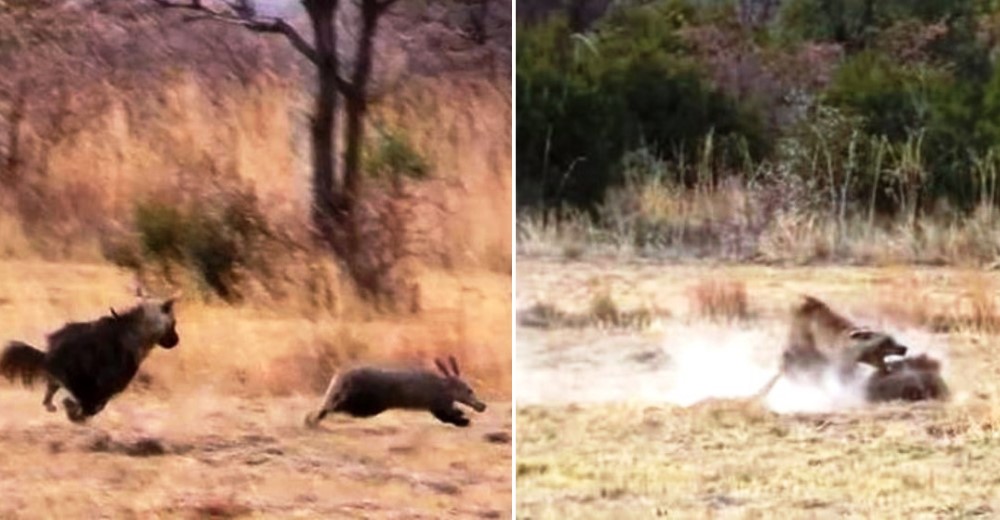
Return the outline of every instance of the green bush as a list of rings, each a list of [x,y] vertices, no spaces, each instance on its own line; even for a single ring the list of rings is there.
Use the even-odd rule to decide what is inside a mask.
[[[372,177],[385,177],[398,176],[421,179],[429,175],[430,171],[430,164],[411,144],[408,137],[403,133],[379,128],[375,139],[368,141],[364,156],[365,164],[365,169]]]
[[[720,158],[740,156],[747,151],[757,158],[766,154],[768,139],[754,106],[733,100],[707,83],[698,63],[688,53],[679,32],[691,19],[692,7],[680,2],[658,2],[615,10],[592,34],[572,34],[566,21],[557,18],[537,26],[519,28],[517,42],[517,198],[519,206],[556,207],[566,204],[591,210],[602,201],[607,188],[621,183],[620,161],[625,151],[646,145],[662,152],[666,158],[680,162],[694,160],[697,145],[707,134],[714,134]],[[739,149],[739,154],[726,152]]]
[[[577,207],[595,214],[611,188],[624,184],[629,151],[646,150],[671,170],[671,180],[681,187],[713,185],[723,178],[736,175],[746,182],[779,186],[788,181],[802,203],[825,216],[863,210],[870,217],[910,212],[913,216],[939,206],[968,211],[984,200],[982,171],[991,170],[1000,143],[1000,75],[990,58],[992,50],[983,35],[994,31],[998,3],[973,0],[913,2],[906,0],[789,0],[783,3],[776,22],[748,38],[733,3],[656,0],[617,4],[588,34],[574,34],[564,19],[553,18],[539,25],[518,27],[516,72],[517,116],[517,198],[519,209]],[[754,99],[755,90],[742,88],[757,77],[771,97]],[[710,63],[713,79],[740,98],[727,95],[709,82],[705,63]],[[726,66],[738,67],[739,81],[729,81]],[[838,62],[836,46],[816,44],[840,43],[845,58]]]
[[[242,272],[267,270],[266,261],[261,253],[265,240],[271,237],[267,222],[257,206],[257,200],[252,194],[235,193],[183,206],[172,205],[154,201],[141,202],[136,206],[135,219],[136,234],[140,245],[141,259],[158,264],[169,278],[172,264],[189,269],[204,286],[227,301],[240,299],[239,288]],[[130,266],[136,263],[134,259],[116,254],[112,260],[126,258]],[[112,254],[124,249],[120,246],[108,249]]]
[[[162,261],[179,261],[183,256],[185,238],[188,234],[186,217],[176,206],[155,201],[140,204],[136,207],[135,218],[135,225],[139,235],[143,253],[148,257],[158,259]]]
[[[866,139],[885,138],[889,144],[898,147],[908,142],[914,144],[919,135],[920,151],[928,177],[921,189],[920,197],[928,206],[943,198],[959,208],[970,208],[975,202],[973,180],[968,174],[974,158],[989,147],[988,124],[977,126],[977,120],[985,121],[979,108],[983,100],[980,88],[970,81],[960,81],[951,70],[920,64],[899,64],[890,56],[871,51],[865,51],[852,56],[838,71],[832,84],[824,94],[825,102],[857,118]]]

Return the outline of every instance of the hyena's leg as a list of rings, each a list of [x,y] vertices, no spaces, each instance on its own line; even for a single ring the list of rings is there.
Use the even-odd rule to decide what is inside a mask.
[[[63,400],[63,404],[66,409],[67,416],[72,422],[81,423],[100,412],[105,406],[108,400],[98,401],[89,401],[79,402],[68,397]]]
[[[772,377],[757,393],[755,393],[751,400],[756,401],[761,401],[766,398],[783,374],[783,371],[780,371]]]
[[[50,376],[47,381],[46,393],[44,397],[43,404],[49,412],[55,412],[57,408],[52,402],[55,395],[61,386],[60,383]]]
[[[74,399],[67,397],[63,399],[62,403],[66,411],[67,417],[69,420],[75,423],[82,423],[87,417],[83,412],[81,407]]]
[[[470,424],[470,420],[464,416],[463,412],[453,406],[430,409],[431,413],[440,421],[462,427],[466,427]]]
[[[101,412],[107,404],[108,400],[99,400],[101,401],[86,402],[82,403],[82,411],[85,417],[93,416]]]

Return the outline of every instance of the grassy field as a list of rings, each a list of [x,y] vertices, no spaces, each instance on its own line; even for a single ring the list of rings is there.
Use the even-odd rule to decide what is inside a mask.
[[[516,308],[524,321],[533,307],[533,327],[519,326],[517,333],[517,517],[522,518],[943,518],[993,517],[1000,514],[997,431],[1000,423],[1000,363],[992,351],[1000,329],[996,294],[1000,277],[996,272],[939,268],[862,268],[840,267],[776,268],[753,266],[683,266],[617,260],[574,262],[518,257]],[[945,361],[945,376],[955,394],[949,403],[860,407],[835,400],[819,401],[793,388],[776,386],[767,402],[744,400],[776,369],[790,307],[803,292],[820,297],[861,323],[883,327],[904,340],[913,350],[931,352]]]
[[[306,315],[297,309],[205,304],[195,295],[186,296],[177,306],[180,345],[174,350],[154,350],[133,385],[86,425],[69,424],[63,412],[48,414],[41,405],[43,388],[25,389],[0,381],[0,518],[169,518],[240,517],[263,518],[437,518],[446,517],[503,518],[511,515],[510,277],[499,273],[424,273],[428,304],[420,316],[392,317],[344,307],[335,314]],[[303,427],[303,416],[315,406],[335,365],[354,362],[429,363],[432,355],[455,353],[467,378],[489,407],[466,430],[443,425],[426,413],[391,412],[367,421],[333,416],[314,431]],[[70,319],[89,319],[130,304],[128,274],[99,264],[4,261],[0,263],[0,324],[4,340],[16,338],[43,346],[44,335]],[[468,313],[473,298],[477,314]],[[475,294],[462,288],[476,286]]]

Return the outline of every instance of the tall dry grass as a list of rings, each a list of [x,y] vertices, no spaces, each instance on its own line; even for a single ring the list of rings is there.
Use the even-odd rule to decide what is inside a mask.
[[[488,396],[510,397],[511,360],[511,249],[510,100],[502,89],[477,78],[415,79],[373,107],[372,123],[403,132],[431,167],[429,180],[412,182],[411,232],[416,236],[410,268],[414,290],[399,314],[376,312],[358,299],[327,252],[309,245],[309,178],[306,130],[308,105],[300,86],[266,74],[221,96],[190,74],[179,72],[159,90],[139,93],[104,85],[96,93],[108,102],[70,136],[49,141],[26,122],[20,130],[46,149],[44,162],[28,164],[20,184],[0,190],[0,211],[2,295],[8,310],[2,337],[20,337],[43,345],[43,335],[70,319],[93,319],[112,305],[125,305],[132,274],[103,266],[111,242],[134,240],[136,206],[153,200],[180,207],[198,202],[209,206],[234,194],[248,193],[283,242],[267,249],[269,270],[245,275],[245,300],[237,306],[219,305],[189,276],[170,276],[170,285],[184,287],[187,297],[179,312],[184,349],[155,355],[148,369],[154,389],[217,387],[222,391],[255,394],[321,392],[335,369],[357,362],[427,364],[434,355],[456,354],[473,383]],[[143,277],[156,290],[168,290],[163,276]]]
[[[732,180],[713,186],[682,188],[654,179],[628,183],[614,191],[595,216],[569,211],[543,213],[526,211],[518,215],[518,254],[576,259],[586,255],[597,256],[652,257],[670,259],[719,259],[728,261],[791,264],[842,263],[885,266],[906,264],[949,265],[964,267],[994,266],[1000,261],[1000,215],[987,204],[967,214],[945,210],[913,220],[906,216],[872,221],[865,212],[847,212],[843,217],[798,206],[792,194],[778,186],[764,186]]]
[[[737,281],[728,281],[706,280],[691,287],[688,294],[692,315],[702,319],[727,321],[734,320],[745,320],[751,317],[749,300],[744,283]]]
[[[266,75],[221,97],[188,73],[179,73],[158,92],[140,96],[104,85],[97,94],[108,100],[105,110],[88,118],[87,124],[67,138],[46,144],[45,162],[34,166],[45,175],[30,175],[19,191],[8,192],[7,213],[17,213],[28,225],[42,230],[36,250],[49,253],[70,242],[79,250],[98,251],[94,244],[111,227],[129,225],[137,200],[160,199],[182,203],[237,186],[250,188],[269,218],[302,239],[305,235],[309,203],[309,164],[305,124],[309,106],[301,87]],[[431,165],[431,178],[414,186],[420,206],[414,227],[421,230],[423,262],[438,266],[510,271],[511,234],[507,223],[511,209],[510,102],[502,90],[481,79],[462,78],[453,80],[413,80],[375,107],[373,123],[402,131]],[[28,121],[20,131],[29,136],[35,133]]]

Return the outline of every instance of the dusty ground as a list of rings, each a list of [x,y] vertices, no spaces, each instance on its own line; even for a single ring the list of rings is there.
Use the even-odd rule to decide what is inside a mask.
[[[646,518],[656,516],[670,518],[960,518],[1000,516],[997,433],[1000,422],[1000,363],[992,353],[998,331],[996,291],[1000,277],[994,272],[928,268],[774,268],[743,266],[675,266],[613,261],[566,262],[518,257],[517,311],[544,303],[566,315],[591,318],[613,308],[618,315],[642,315],[646,321],[637,326],[583,325],[572,320],[546,328],[517,327],[517,516],[521,518]],[[888,329],[904,339],[914,351],[927,351],[941,357],[955,397],[946,404],[858,406],[834,399],[826,400],[779,383],[764,406],[739,399],[754,392],[776,366],[788,310],[801,292],[820,296],[858,321]],[[708,279],[743,288],[747,298],[745,319],[719,321],[704,310],[698,290]]]
[[[41,405],[42,387],[26,390],[0,380],[0,518],[183,518],[187,517],[334,518],[507,518],[511,513],[510,307],[510,277],[470,273],[431,280],[433,303],[422,315],[395,319],[354,309],[335,316],[308,316],[280,308],[228,307],[185,297],[178,306],[180,345],[171,351],[154,350],[143,366],[144,376],[85,426],[70,424],[62,412],[48,414]],[[391,412],[367,421],[334,416],[314,431],[303,427],[303,417],[318,402],[325,364],[318,369],[318,359],[363,362],[369,360],[406,362],[448,352],[458,355],[465,374],[489,407],[465,430],[440,424],[428,413]],[[45,334],[67,319],[89,318],[129,303],[127,274],[101,265],[0,261],[0,336],[40,344]],[[457,309],[469,298],[477,298],[480,313],[467,320]],[[481,293],[461,298],[463,284],[476,284]]]
[[[311,431],[302,426],[302,417],[315,400],[302,398],[230,398],[210,393],[163,399],[129,393],[114,402],[88,426],[70,424],[61,414],[47,414],[39,404],[40,390],[33,392],[6,390],[0,393],[4,411],[0,424],[0,498],[0,518],[155,518],[159,517],[370,518],[439,518],[443,516],[478,518],[505,518],[510,516],[510,403],[495,402],[466,429],[443,427],[428,414],[390,413],[372,420],[334,419]]]

